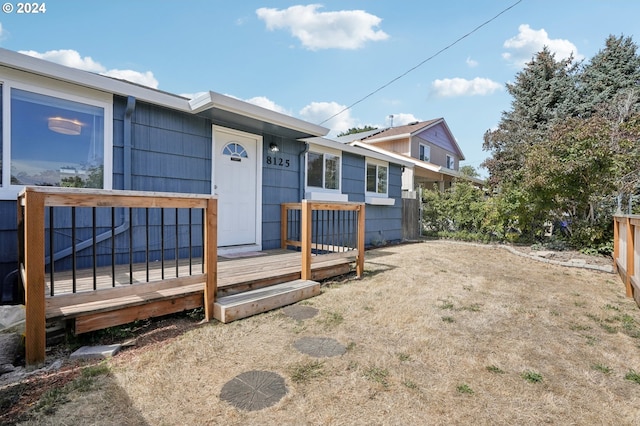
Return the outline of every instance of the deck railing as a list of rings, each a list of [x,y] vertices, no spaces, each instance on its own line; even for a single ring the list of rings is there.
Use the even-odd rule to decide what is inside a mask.
[[[302,262],[301,279],[311,279],[311,266],[315,261],[354,256],[356,260],[356,273],[359,278],[363,275],[364,261],[365,221],[365,207],[363,203],[354,203],[322,202],[303,200],[302,203],[286,203],[281,205],[281,247],[285,249],[292,247],[302,250]]]
[[[616,215],[614,218],[614,269],[624,282],[626,289],[626,295],[635,299],[637,304],[640,306],[640,215]]]
[[[204,282],[204,298],[205,318],[211,321],[217,286],[217,198],[206,195],[159,193],[48,187],[27,187],[18,195],[19,266],[26,299],[26,329],[25,352],[28,365],[44,362],[46,338],[46,302],[94,294],[98,301],[102,290],[127,285],[143,285],[173,277],[177,284]],[[108,281],[98,280],[103,274],[110,277]],[[134,270],[134,264],[146,266]],[[116,210],[119,218],[117,225]]]

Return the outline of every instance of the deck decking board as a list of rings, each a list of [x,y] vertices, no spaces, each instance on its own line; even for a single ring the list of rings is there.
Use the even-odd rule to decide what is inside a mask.
[[[75,319],[75,333],[81,333],[130,322],[138,319],[178,312],[202,306],[206,274],[201,273],[201,264],[192,264],[193,275],[188,275],[189,265],[181,260],[179,277],[175,277],[175,262],[168,267],[165,261],[165,280],[161,279],[160,262],[150,263],[149,272],[150,282],[146,282],[146,264],[137,264],[133,266],[134,285],[129,283],[129,265],[119,265],[116,269],[116,287],[112,287],[111,267],[97,268],[97,291],[93,289],[93,269],[76,272],[76,293],[72,293],[71,272],[55,272],[54,290],[61,295],[45,298],[47,319]],[[218,281],[218,299],[287,282],[301,280],[301,254],[295,251],[275,250],[262,252],[259,256],[229,259],[219,258],[217,275]],[[312,266],[312,279],[319,280],[348,272],[353,259],[343,258],[330,258],[322,262],[315,262]],[[298,291],[297,296],[283,295],[275,297],[275,301],[267,301],[262,309],[274,304],[289,303],[297,297],[305,298],[315,294],[315,290]],[[243,307],[239,313],[234,311],[223,317],[238,319],[250,311]],[[47,293],[49,284],[47,280]]]

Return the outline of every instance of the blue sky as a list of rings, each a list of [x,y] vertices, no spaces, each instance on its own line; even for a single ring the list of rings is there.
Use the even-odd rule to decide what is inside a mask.
[[[483,133],[498,124],[502,112],[510,109],[511,99],[504,88],[534,53],[546,45],[560,58],[572,53],[578,59],[589,59],[601,49],[609,34],[630,36],[639,44],[640,1],[632,0],[468,0],[430,1],[346,0],[311,3],[278,0],[208,1],[125,0],[93,1],[55,0],[45,2],[47,12],[36,14],[17,14],[18,2],[9,2],[15,9],[10,13],[0,12],[0,47],[22,52],[86,70],[127,79],[175,94],[191,95],[210,90],[235,97],[331,128],[331,135],[359,125],[388,126],[393,115],[393,125],[444,117],[467,158],[463,163],[476,167],[489,155],[481,149]],[[514,6],[472,34],[468,33],[510,7]],[[324,120],[356,102],[354,107],[329,120]],[[460,42],[431,57],[467,34]]]

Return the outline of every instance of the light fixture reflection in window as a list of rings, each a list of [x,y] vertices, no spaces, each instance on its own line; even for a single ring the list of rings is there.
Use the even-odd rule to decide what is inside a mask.
[[[53,131],[57,133],[68,135],[80,135],[81,131],[82,124],[78,121],[64,118],[60,117],[52,117],[48,119],[48,128]]]

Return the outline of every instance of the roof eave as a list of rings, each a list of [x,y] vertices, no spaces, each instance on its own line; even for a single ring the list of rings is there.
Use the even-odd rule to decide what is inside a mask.
[[[151,103],[165,106],[182,111],[190,111],[188,99],[172,94],[141,86],[124,81],[58,64],[9,50],[0,48],[0,65],[22,71],[105,92],[123,96],[132,96],[137,99]]]
[[[277,126],[293,130],[297,132],[311,136],[324,136],[329,133],[329,129],[315,124],[249,103],[232,97],[209,91],[188,102],[192,113],[197,114],[216,109],[243,116],[262,122],[270,123]]]
[[[384,152],[375,151],[368,146],[363,146],[364,144],[355,145],[353,143],[343,143],[329,139],[320,137],[309,138],[301,139],[301,141],[308,143],[338,150],[362,156],[371,158],[396,164],[407,167],[412,167],[411,162],[397,158]]]

